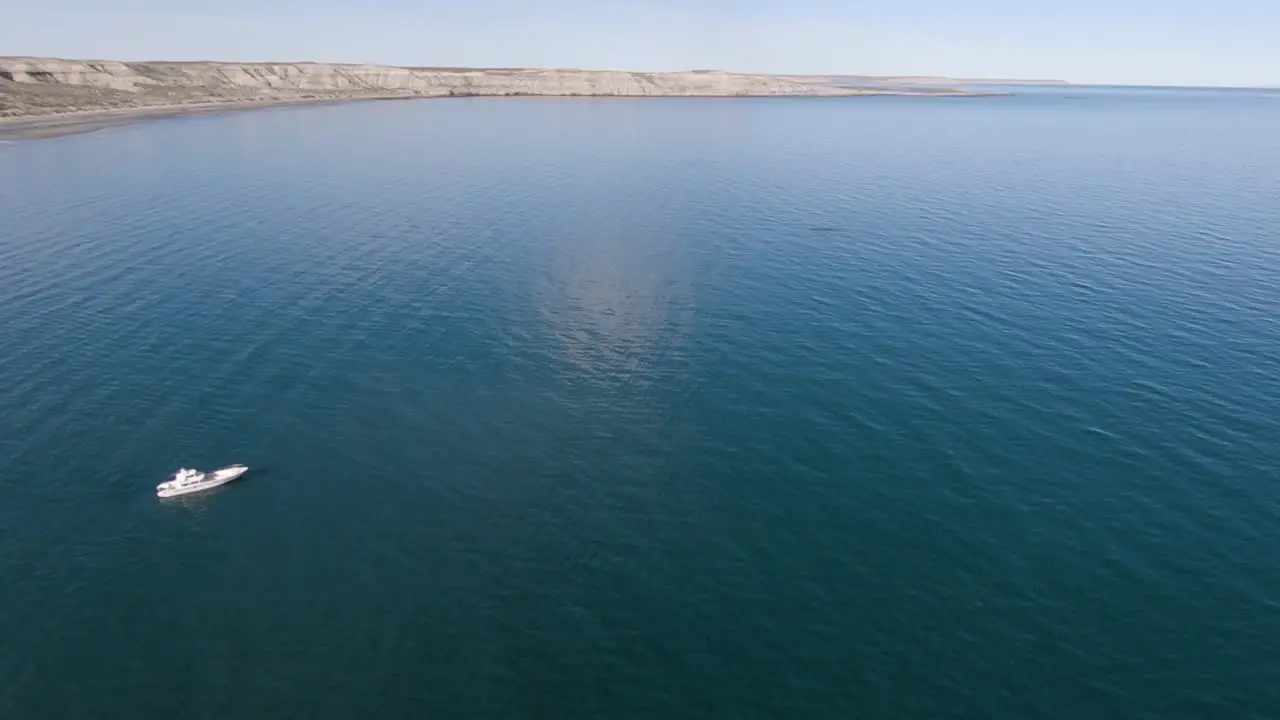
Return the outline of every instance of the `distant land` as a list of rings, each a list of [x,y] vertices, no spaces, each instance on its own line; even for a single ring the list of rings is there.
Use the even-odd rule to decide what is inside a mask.
[[[831,97],[873,95],[975,96],[984,94],[956,87],[967,84],[1016,84],[1020,81],[975,81],[940,78],[746,74],[715,70],[652,72],[564,69],[411,67],[304,62],[288,63],[188,62],[133,62],[25,57],[0,57],[0,138],[31,138],[82,132],[150,117],[298,103],[367,99],[430,98],[457,96],[727,97]]]

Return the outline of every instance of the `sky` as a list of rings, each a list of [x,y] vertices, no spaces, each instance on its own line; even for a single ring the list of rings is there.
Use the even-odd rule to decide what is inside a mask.
[[[419,66],[542,67],[649,70],[722,69],[744,72],[948,76],[952,77],[1058,79],[1084,83],[1180,85],[1280,86],[1280,0],[741,0],[362,0],[224,0],[194,3],[177,0],[62,0],[51,2],[10,0],[0,14],[0,54],[98,59],[368,62]]]

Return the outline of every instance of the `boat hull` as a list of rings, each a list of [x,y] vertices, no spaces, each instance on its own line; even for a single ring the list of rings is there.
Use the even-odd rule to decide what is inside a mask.
[[[157,485],[157,496],[163,498],[201,492],[222,486],[238,478],[248,470],[247,466],[235,465],[208,472],[196,482],[180,485],[176,485],[171,481]]]

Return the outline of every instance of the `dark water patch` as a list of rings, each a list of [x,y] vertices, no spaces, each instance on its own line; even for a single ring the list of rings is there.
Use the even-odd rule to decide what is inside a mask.
[[[1272,558],[1280,537],[1277,229],[1278,107],[1248,94],[1101,92],[1070,101],[1059,88],[988,104],[885,97],[868,102],[645,101],[378,103],[195,118],[5,148],[0,200],[0,618],[0,717],[146,716],[467,717],[1274,717],[1280,713],[1274,656],[1280,577]],[[247,463],[249,474],[215,492],[158,502],[153,486],[178,466],[214,467]]]

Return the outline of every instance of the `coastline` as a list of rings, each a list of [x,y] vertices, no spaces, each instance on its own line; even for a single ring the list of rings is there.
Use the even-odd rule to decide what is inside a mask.
[[[0,140],[30,140],[82,133],[160,118],[298,105],[365,100],[477,97],[634,98],[697,97],[731,99],[797,97],[818,98],[884,96],[971,97],[985,95],[956,87],[916,87],[909,84],[844,84],[823,76],[745,74],[714,70],[659,72],[567,69],[410,67],[303,62],[295,63],[176,62],[132,62],[25,57],[0,57]]]
[[[484,95],[462,96],[418,95],[386,95],[257,100],[243,100],[84,110],[26,115],[0,118],[0,143],[46,139],[86,133],[168,118],[238,112],[286,107],[393,100],[438,100],[477,97],[514,100],[530,98],[581,99],[635,99],[700,98],[733,100],[748,99],[838,99],[871,97],[968,98],[1008,96],[1013,93],[937,92],[917,92],[899,89],[861,89],[840,95],[825,94],[769,96],[682,95],[678,96],[626,95],[520,95],[500,96]]]
[[[206,115],[283,107],[380,100],[418,99],[411,96],[377,96],[373,97],[353,97],[230,101],[84,110],[38,114],[0,118],[0,141],[10,142],[45,139],[92,132],[149,121],[176,117]]]

